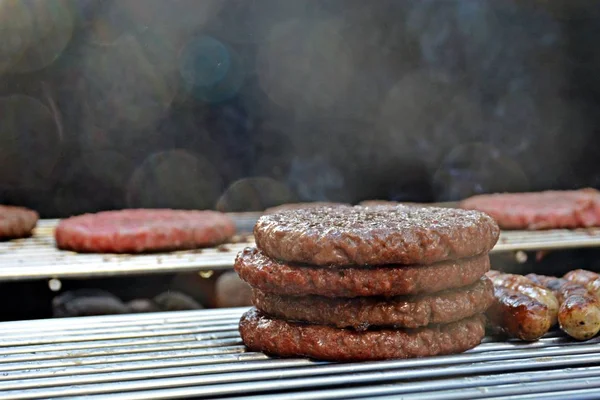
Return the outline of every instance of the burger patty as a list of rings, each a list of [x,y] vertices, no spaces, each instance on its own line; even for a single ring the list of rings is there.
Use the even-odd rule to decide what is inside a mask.
[[[350,207],[350,205],[346,203],[330,202],[307,202],[305,203],[292,203],[284,204],[266,209],[264,213],[267,214],[271,214],[283,211],[303,209],[307,209],[325,207]]]
[[[349,329],[338,329],[333,327],[290,322],[268,317],[255,309],[251,309],[243,315],[240,321],[240,334],[245,345],[252,351],[260,351],[269,354],[284,357],[306,356],[315,359],[337,361],[361,361],[411,358],[459,353],[477,346],[485,335],[485,323],[482,314],[444,325],[433,325],[413,330],[375,329],[361,332]]]
[[[234,222],[231,218],[224,214],[212,211],[198,211],[142,209],[131,209],[129,210],[101,212],[96,214],[87,214],[66,219],[60,222],[55,232],[56,245],[61,249],[83,252],[114,253],[139,253],[153,251],[178,250],[195,248],[215,245],[225,242],[234,235],[236,230]]]
[[[265,293],[258,290],[253,290],[253,303],[257,309],[273,317],[316,324],[329,325],[339,328],[350,327],[361,331],[371,326],[390,326],[406,328],[416,328],[433,324],[440,324],[458,321],[471,316],[485,312],[494,302],[494,290],[491,281],[485,276],[476,283],[467,287],[428,295],[392,297],[388,298],[380,297],[328,298],[320,296],[284,296]]]
[[[257,246],[269,256],[280,260],[324,266],[334,266],[400,264],[429,264],[441,261],[465,258],[488,252],[498,240],[499,228],[492,218],[481,212],[447,208],[405,206],[399,205],[395,207],[366,207],[362,206],[306,209],[285,211],[260,217],[253,230]]]
[[[272,259],[256,248],[247,248],[238,254],[234,264],[236,272],[253,287],[267,293],[296,296],[317,295],[328,297],[393,296],[429,293],[471,285],[479,280],[490,268],[489,256],[485,254],[467,259],[441,262],[437,264],[404,266],[395,265],[357,268],[349,267],[340,267],[332,268],[290,264]]]
[[[39,216],[37,212],[21,207],[0,205],[0,239],[8,239],[21,238],[30,236],[37,223]]]
[[[511,193],[480,195],[469,198],[460,203],[460,208],[482,211],[492,216],[503,229],[524,229],[535,230],[564,228],[569,229],[596,226],[600,226],[600,192],[594,189],[583,189],[575,191],[549,191],[534,193]]]

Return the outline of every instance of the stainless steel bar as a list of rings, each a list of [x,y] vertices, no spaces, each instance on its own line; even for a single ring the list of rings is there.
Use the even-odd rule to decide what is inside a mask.
[[[0,372],[17,371],[23,378],[31,371],[35,372],[38,377],[46,376],[51,371],[56,368],[56,372],[51,372],[52,376],[58,376],[64,373],[71,374],[69,367],[75,367],[104,364],[109,365],[113,363],[128,363],[138,361],[154,361],[166,359],[174,359],[188,357],[196,357],[209,355],[232,354],[237,354],[237,360],[244,359],[245,347],[241,345],[232,345],[234,346],[205,347],[195,348],[187,346],[183,349],[172,349],[167,347],[161,351],[150,351],[139,353],[111,354],[96,356],[74,356],[68,352],[63,352],[58,356],[53,359],[41,360],[12,360],[6,363],[6,359],[1,359]],[[248,354],[248,360],[256,359],[259,354],[261,359],[265,359],[268,357],[259,353]],[[0,380],[7,379],[12,379],[15,375],[6,374],[0,376]]]
[[[501,400],[499,399],[508,400],[506,399],[525,400],[531,399],[542,400],[540,399],[549,400],[596,400],[600,398],[600,389],[594,388],[590,389],[570,390],[563,391],[561,390],[551,393],[544,393],[509,396],[505,396],[490,398],[490,400]]]
[[[567,378],[554,380],[550,386],[547,382],[529,382],[525,385],[519,383],[494,386],[486,386],[484,391],[480,388],[473,388],[463,389],[459,392],[447,390],[439,391],[431,393],[428,398],[439,400],[458,400],[467,398],[472,399],[478,399],[491,398],[505,396],[519,396],[519,398],[527,394],[536,395],[546,392],[553,392],[557,387],[562,391],[588,389],[600,389],[600,377],[597,373],[595,376],[589,376],[582,378]],[[403,400],[418,400],[422,399],[422,394],[414,394],[403,396]]]
[[[273,364],[263,353],[247,353],[242,355],[236,354],[217,354],[198,356],[164,358],[151,360],[115,362],[103,364],[87,365],[75,365],[67,369],[63,367],[55,368],[36,368],[13,372],[4,372],[0,377],[0,390],[7,390],[22,387],[31,387],[27,381],[32,379],[36,380],[36,387],[53,386],[63,385],[64,380],[58,379],[60,377],[66,377],[71,384],[76,384],[81,381],[85,383],[87,375],[91,375],[89,379],[100,378],[98,374],[102,373],[104,379],[112,378],[103,374],[112,374],[120,371],[119,380],[139,379],[147,376],[146,370],[152,370],[152,377],[171,376],[172,373],[176,375],[181,371],[189,372],[191,367],[208,365],[212,368],[221,364],[231,363],[231,365],[239,365],[234,362],[269,361],[265,368]],[[131,372],[131,374],[123,373],[124,372]]]
[[[62,337],[88,336],[94,334],[105,334],[118,333],[125,334],[134,331],[143,331],[151,335],[155,335],[155,332],[160,332],[165,330],[165,324],[157,324],[137,325],[130,324],[128,325],[110,327],[106,326],[100,327],[90,327],[90,329],[78,328],[71,329],[54,327],[54,329],[48,329],[45,334],[50,335]],[[0,333],[0,338],[5,340],[19,338],[23,339],[31,337],[39,337],[39,333],[34,330],[7,330]],[[200,327],[208,325],[206,323],[190,321],[188,322],[172,323],[168,325],[170,330],[187,330],[192,331]],[[210,326],[215,327],[221,327],[236,326],[239,322],[239,318],[229,318],[211,320]]]
[[[151,313],[99,316],[76,317],[45,320],[12,321],[0,323],[0,332],[10,329],[31,329],[36,330],[42,327],[46,329],[65,327],[74,327],[101,326],[105,325],[112,326],[116,326],[120,324],[128,324],[139,325],[147,323],[158,323],[165,324],[173,322],[206,321],[228,317],[240,317],[242,313],[248,310],[248,306],[238,308],[197,310],[187,311],[178,311]],[[51,325],[48,321],[52,321]]]
[[[92,334],[88,335],[64,335],[56,337],[26,337],[21,340],[18,337],[0,338],[0,347],[31,345],[61,342],[89,341],[100,340],[142,338],[149,336],[167,336],[191,334],[195,335],[203,333],[228,331],[237,332],[238,328],[238,324],[228,324],[226,325],[200,326],[193,329],[167,329],[148,332],[140,331],[127,331],[120,333]]]
[[[161,336],[173,334],[191,334],[217,330],[221,331],[232,330],[237,330],[239,318],[233,319],[229,318],[225,320],[218,320],[211,324],[206,324],[190,322],[175,324],[169,324],[167,329],[164,324],[119,327],[113,328],[92,328],[88,330],[83,329],[61,330],[46,332],[49,337],[51,334],[54,339],[52,342],[61,341],[66,342],[79,340],[79,338],[84,338],[81,340],[91,340],[86,338],[102,335],[101,338],[108,338],[133,337],[130,335],[135,335],[146,334],[143,336]],[[0,335],[0,346],[5,346],[7,342],[15,343],[24,342],[28,342],[32,340],[39,340],[39,332],[30,331],[28,332],[11,332]]]
[[[241,346],[242,342],[238,335],[225,339],[202,341],[183,341],[175,342],[171,341],[145,344],[138,344],[124,345],[121,343],[99,347],[88,348],[74,347],[65,350],[53,351],[34,349],[30,347],[25,348],[25,351],[0,356],[1,367],[7,363],[39,362],[45,360],[67,360],[71,359],[80,360],[84,360],[90,357],[107,356],[115,356],[126,357],[128,356],[144,358],[144,354],[153,352],[172,351],[192,351],[196,349],[222,349],[230,347]]]
[[[172,336],[149,338],[124,339],[120,340],[100,340],[88,342],[79,342],[54,345],[55,344],[43,345],[0,348],[0,357],[10,355],[39,352],[56,351],[69,351],[73,354],[87,354],[92,350],[97,349],[104,350],[108,352],[115,352],[119,349],[130,350],[135,346],[146,345],[166,345],[173,346],[183,343],[188,343],[206,347],[217,346],[224,342],[236,344],[240,344],[241,340],[236,332],[230,332],[223,339],[207,337],[199,337],[199,335],[179,336]]]
[[[544,382],[547,386],[550,381],[555,388],[555,381],[570,379],[596,377],[600,376],[600,367],[581,367],[547,371],[533,371],[491,375],[485,375],[416,382],[407,382],[361,387],[325,389],[321,390],[311,390],[293,393],[286,393],[285,400],[323,400],[361,398],[367,397],[380,399],[395,398],[399,395],[403,395],[403,400],[409,393],[416,393],[423,398],[423,392],[428,392],[427,398],[436,398],[437,391],[444,391],[451,394],[456,393],[461,394],[461,399],[473,397],[465,395],[464,389],[475,388],[481,393],[483,387],[512,384],[528,384],[532,382]],[[233,400],[246,399],[246,400],[273,399],[280,399],[282,394],[263,394],[259,395],[229,398]]]

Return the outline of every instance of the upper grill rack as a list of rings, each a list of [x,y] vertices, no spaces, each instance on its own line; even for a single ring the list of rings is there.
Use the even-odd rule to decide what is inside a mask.
[[[40,220],[32,238],[21,239],[5,242],[0,242],[0,281],[51,278],[64,278],[106,276],[129,274],[141,274],[228,269],[232,267],[236,254],[245,247],[253,243],[252,237],[245,237],[243,243],[232,243],[213,248],[153,254],[136,255],[100,254],[78,254],[73,252],[58,250],[56,247],[53,232],[58,220]]]
[[[0,323],[0,400],[68,398],[139,400],[190,398],[243,397],[262,399],[313,399],[384,398],[420,399],[495,398],[578,399],[599,398],[600,391],[600,337],[584,342],[575,342],[554,331],[536,343],[503,341],[489,336],[478,347],[464,354],[408,360],[342,364],[310,361],[305,359],[273,359],[261,353],[246,352],[239,337],[237,324],[243,309],[226,309],[14,322]]]
[[[217,248],[146,255],[80,254],[56,249],[53,234],[57,220],[40,220],[33,237],[5,242],[0,242],[0,281],[54,278],[75,278],[131,274],[168,273],[188,271],[201,271],[227,269],[232,267],[236,254],[245,247],[254,244],[251,236],[246,237],[243,243],[226,244]],[[522,231],[502,231],[499,241],[491,253],[524,250],[545,250],[590,247],[600,246],[600,228],[576,230]],[[239,230],[248,232],[248,227],[253,225],[256,219],[256,214],[234,214]]]

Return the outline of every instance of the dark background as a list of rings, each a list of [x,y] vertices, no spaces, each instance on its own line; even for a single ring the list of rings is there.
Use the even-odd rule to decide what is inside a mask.
[[[600,186],[598,102],[600,91],[600,5],[593,1],[372,1],[188,0],[46,1],[6,0],[0,3],[0,203],[30,206],[47,218],[122,207],[216,208],[227,211],[255,210],[287,201],[328,200],[355,202],[370,198],[423,201],[455,200],[479,192],[555,189]]]

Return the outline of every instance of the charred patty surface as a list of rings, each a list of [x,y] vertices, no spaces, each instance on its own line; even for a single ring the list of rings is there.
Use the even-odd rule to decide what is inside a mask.
[[[485,335],[485,323],[482,314],[444,325],[431,325],[427,327],[415,329],[379,329],[360,331],[292,322],[268,317],[255,309],[251,309],[243,315],[240,321],[240,334],[246,346],[252,351],[261,351],[268,354],[283,357],[305,356],[315,359],[337,361],[362,361],[412,358],[459,353],[477,346]]]
[[[490,260],[487,254],[461,260],[445,261],[429,265],[391,265],[359,268],[351,267],[319,267],[281,262],[268,257],[257,248],[245,248],[236,258],[234,267],[239,276],[253,287],[268,293],[297,296],[310,295],[317,295],[329,297],[392,296],[432,293],[470,285],[478,281],[490,268]]]
[[[488,252],[498,240],[499,227],[491,217],[478,211],[445,208],[404,206],[399,205],[395,207],[367,207],[361,206],[291,210],[262,216],[255,225],[254,232],[257,246],[269,256],[279,260],[323,266],[354,266],[396,264],[431,264],[437,262],[471,257]]]
[[[334,326],[340,328],[366,329],[370,326],[390,326],[406,328],[416,328],[434,324],[450,323],[485,312],[494,302],[494,292],[492,282],[484,276],[475,284],[462,288],[449,290],[438,293],[414,296],[381,297],[331,298],[319,296],[287,296],[265,293],[259,290],[254,290],[253,303],[258,310],[276,318]]]

